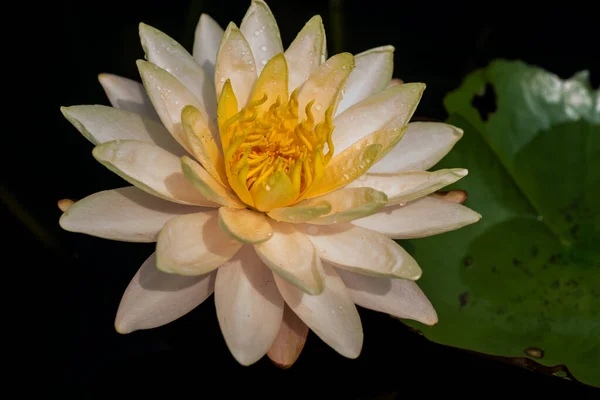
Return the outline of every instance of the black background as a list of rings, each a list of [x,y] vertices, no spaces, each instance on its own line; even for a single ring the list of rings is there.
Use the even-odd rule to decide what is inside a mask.
[[[92,146],[62,116],[58,107],[79,104],[109,104],[97,80],[98,73],[109,72],[139,80],[135,60],[144,56],[138,38],[138,22],[144,22],[162,30],[191,50],[195,25],[201,12],[207,12],[224,27],[231,20],[240,23],[250,1],[63,1],[36,6],[25,3],[23,12],[4,17],[19,25],[11,36],[26,48],[24,56],[10,67],[26,73],[24,93],[28,101],[16,107],[26,115],[17,117],[9,110],[4,117],[19,121],[6,136],[17,142],[5,147],[1,185],[3,221],[9,240],[7,268],[18,274],[14,287],[23,310],[18,313],[33,327],[13,329],[26,344],[16,350],[27,371],[18,377],[29,379],[21,391],[57,392],[61,398],[157,397],[185,395],[206,398],[255,395],[282,398],[303,397],[320,398],[333,393],[335,398],[397,398],[410,395],[474,395],[479,396],[533,394],[543,396],[586,389],[574,383],[518,368],[471,353],[430,343],[388,316],[360,309],[366,340],[359,360],[345,360],[311,333],[299,361],[288,371],[277,370],[266,357],[252,367],[241,367],[231,357],[220,334],[212,297],[191,313],[167,326],[123,336],[114,331],[113,320],[123,291],[142,262],[153,250],[153,245],[119,243],[65,232],[57,225],[60,214],[55,202],[62,198],[78,199],[97,191],[121,186],[125,183],[92,159]],[[428,84],[416,116],[441,120],[446,117],[442,104],[443,95],[459,85],[464,75],[498,57],[522,60],[545,68],[565,78],[582,69],[589,69],[596,88],[600,79],[598,58],[598,24],[592,6],[571,2],[552,5],[496,2],[342,1],[343,41],[333,40],[331,2],[271,0],[269,4],[278,21],[285,47],[313,14],[321,14],[325,22],[330,54],[341,51],[356,53],[388,43],[395,46],[395,77]]]

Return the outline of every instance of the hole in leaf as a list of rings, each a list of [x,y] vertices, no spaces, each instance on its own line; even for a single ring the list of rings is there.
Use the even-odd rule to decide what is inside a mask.
[[[479,113],[480,117],[483,121],[487,121],[489,118],[489,116],[495,112],[497,108],[496,98],[496,94],[493,86],[488,83],[484,89],[483,93],[474,97],[471,104]]]

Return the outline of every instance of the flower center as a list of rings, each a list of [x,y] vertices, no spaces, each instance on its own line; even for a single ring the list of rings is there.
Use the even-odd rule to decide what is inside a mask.
[[[269,106],[265,105],[268,99],[267,93],[260,99],[252,101],[243,109],[227,121],[222,128],[226,137],[231,138],[226,150],[225,158],[232,175],[237,176],[253,196],[260,190],[272,191],[271,181],[276,183],[282,180],[289,181],[288,189],[286,195],[291,201],[296,200],[322,177],[324,167],[332,158],[334,147],[331,138],[333,130],[332,120],[333,108],[331,107],[326,111],[324,121],[315,124],[312,108],[315,100],[308,103],[305,108],[306,116],[302,122],[298,122],[298,106],[297,91],[294,91],[284,104],[279,97]],[[325,146],[328,151],[324,155]]]

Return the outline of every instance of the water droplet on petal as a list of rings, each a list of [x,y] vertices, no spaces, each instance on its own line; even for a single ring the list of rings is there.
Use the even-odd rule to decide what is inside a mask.
[[[260,49],[262,52],[266,52],[267,51],[267,47],[264,45],[263,44],[260,48]]]
[[[347,70],[348,68],[348,66],[347,65],[343,65],[342,68],[343,70]]]
[[[321,110],[322,106],[321,104],[318,104],[315,106],[316,110]]]
[[[263,59],[261,62],[262,65],[266,65],[267,61],[266,59]]]
[[[254,36],[259,36],[260,32],[261,31],[257,30],[254,32]]]
[[[220,80],[221,83],[224,83],[225,82],[225,78],[223,77],[221,77]]]
[[[249,70],[250,68],[250,71],[255,71],[255,67],[254,66],[250,66]]]

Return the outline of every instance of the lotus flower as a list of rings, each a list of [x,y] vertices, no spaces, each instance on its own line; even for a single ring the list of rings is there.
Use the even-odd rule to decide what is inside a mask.
[[[357,306],[432,325],[438,321],[433,307],[414,281],[423,274],[418,264],[394,239],[418,238],[456,229],[479,220],[480,215],[464,206],[438,198],[434,192],[468,174],[465,169],[447,169],[428,172],[460,139],[462,130],[443,123],[409,122],[426,86],[421,83],[392,84],[393,46],[378,47],[356,55],[343,53],[327,58],[324,28],[320,16],[312,17],[284,52],[274,15],[263,1],[254,0],[238,28],[233,22],[224,30],[206,14],[199,17],[192,57],[180,44],[158,30],[141,23],[140,35],[147,61],[137,61],[142,83],[104,73],[98,77],[113,107],[94,105],[62,107],[63,114],[94,146],[93,157],[132,185],[93,194],[71,205],[59,219],[63,229],[118,241],[157,242],[155,252],[145,261],[125,291],[116,316],[115,327],[120,334],[161,326],[185,315],[213,294],[220,328],[234,359],[246,366],[267,355],[278,365],[289,366],[298,358],[309,328],[340,355],[354,359],[362,352],[363,332]]]

